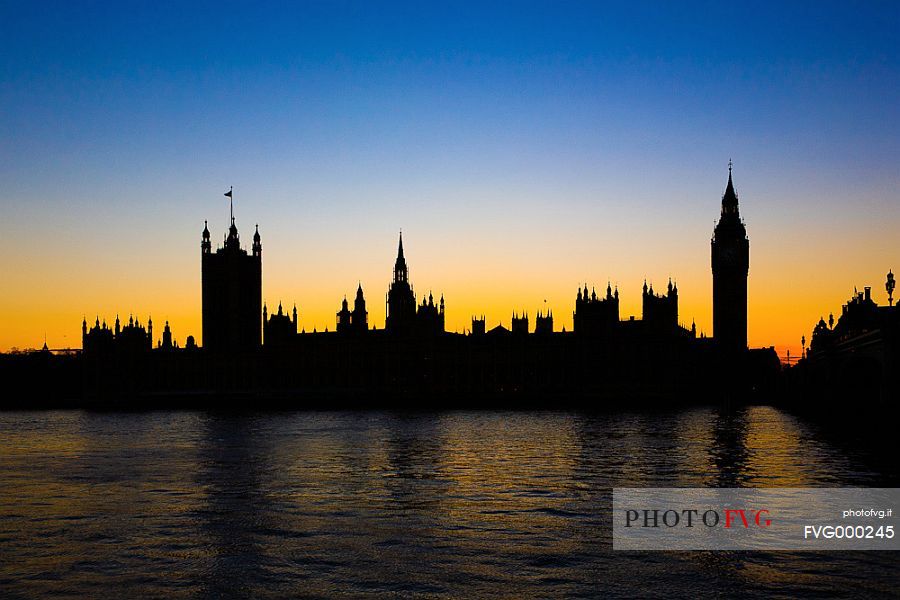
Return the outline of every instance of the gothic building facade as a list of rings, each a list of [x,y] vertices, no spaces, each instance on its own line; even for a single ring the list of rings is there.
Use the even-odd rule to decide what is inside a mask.
[[[669,279],[666,295],[657,295],[652,288],[652,284],[648,287],[646,280],[643,285],[642,302],[642,319],[646,329],[652,332],[663,333],[673,331],[678,327],[678,288]]]
[[[516,335],[527,335],[529,331],[529,320],[527,312],[520,315],[514,311],[511,318],[511,323],[510,332]]]
[[[268,346],[273,347],[284,347],[290,344],[297,333],[298,314],[296,305],[294,305],[291,318],[284,312],[282,304],[279,302],[277,312],[269,316],[265,304],[263,307],[263,324],[264,328],[263,337],[263,343]]]
[[[537,313],[534,333],[538,335],[548,335],[553,333],[553,319],[552,310],[549,310],[545,314],[542,310]]]
[[[471,322],[471,335],[478,336],[484,335],[486,332],[486,323],[485,316],[481,315],[480,317],[473,316]]]
[[[202,344],[207,350],[215,352],[229,352],[254,350],[260,346],[262,329],[261,313],[262,303],[262,247],[258,227],[254,235],[251,254],[241,247],[237,228],[232,214],[230,226],[222,247],[213,252],[208,226],[203,227],[201,247],[202,302]]]
[[[336,330],[340,333],[347,333],[362,334],[368,331],[368,313],[363,291],[359,282],[354,303],[354,307],[352,311],[349,309],[349,305],[346,296],[343,298],[341,309],[336,315],[337,321],[337,325]]]
[[[597,336],[612,332],[619,322],[619,294],[617,286],[614,293],[608,281],[605,299],[598,297],[594,289],[589,296],[586,282],[583,289],[578,288],[573,316],[574,331],[580,335]]]
[[[417,308],[416,321],[417,333],[424,335],[435,335],[444,333],[445,329],[445,305],[443,296],[441,296],[438,306],[435,303],[432,295],[430,292],[427,298],[423,297],[422,302]]]
[[[123,328],[117,314],[114,326],[110,329],[104,319],[101,325],[100,317],[96,319],[94,326],[89,329],[86,319],[83,319],[82,328],[82,347],[85,352],[93,354],[112,352],[142,352],[151,350],[153,346],[153,329],[152,318],[148,318],[146,329],[134,316],[129,317],[129,322]],[[169,331],[169,339],[171,342],[171,335]],[[168,331],[168,322],[165,327]]]
[[[433,335],[445,332],[445,305],[443,296],[441,296],[439,304],[435,304],[432,294],[422,300],[422,304],[417,306],[415,294],[409,279],[408,269],[404,254],[402,236],[401,232],[398,247],[398,253],[393,272],[393,279],[388,291],[386,299],[386,319],[385,330],[392,335]]]
[[[409,334],[413,332],[415,325],[416,302],[414,292],[409,280],[408,268],[405,260],[401,233],[399,238],[398,255],[395,262],[392,281],[386,299],[386,322],[385,327],[386,331],[392,334]]]

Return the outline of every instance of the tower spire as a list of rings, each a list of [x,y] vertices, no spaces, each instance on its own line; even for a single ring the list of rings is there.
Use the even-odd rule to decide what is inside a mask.
[[[722,198],[722,217],[730,216],[739,217],[738,200],[734,187],[732,176],[733,163],[730,159],[728,168],[729,172],[728,176],[728,180],[725,192]]]
[[[394,282],[408,282],[408,270],[404,255],[402,239],[402,229],[400,233],[397,258],[395,263],[394,274]]]

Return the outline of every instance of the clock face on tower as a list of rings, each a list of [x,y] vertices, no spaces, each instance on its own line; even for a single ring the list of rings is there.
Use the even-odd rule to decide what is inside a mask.
[[[737,257],[736,248],[732,245],[727,245],[720,249],[720,265],[727,267],[735,266],[737,261]]]
[[[746,248],[745,244],[738,240],[729,239],[719,241],[714,248],[714,266],[717,269],[730,270],[742,270],[746,268]]]

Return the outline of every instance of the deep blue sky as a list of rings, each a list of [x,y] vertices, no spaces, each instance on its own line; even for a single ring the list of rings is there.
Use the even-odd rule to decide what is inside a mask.
[[[126,170],[172,167],[190,155],[202,167],[216,169],[236,147],[248,169],[280,163],[289,153],[318,168],[336,165],[324,157],[338,152],[372,174],[384,174],[385,152],[420,149],[408,169],[428,178],[450,162],[467,169],[482,164],[465,151],[472,146],[500,161],[514,149],[527,155],[516,160],[562,166],[580,163],[602,146],[624,157],[677,164],[726,138],[744,137],[745,152],[790,152],[792,137],[809,136],[806,144],[822,158],[875,170],[896,158],[900,6],[896,2],[852,7],[848,3],[756,4],[749,8],[716,1],[684,7],[670,3],[603,5],[596,3],[506,3],[487,8],[475,4],[277,3],[125,3],[4,3],[2,26],[2,95],[5,174],[16,180],[59,155],[81,154],[76,168],[106,171],[111,161]]]
[[[823,310],[839,301],[854,272],[871,279],[899,254],[897,244],[884,237],[900,225],[897,165],[900,154],[900,3],[495,3],[199,3],[1,2],[0,11],[0,198],[5,212],[0,237],[4,274],[32,265],[2,309],[8,314],[36,304],[49,315],[58,290],[71,290],[71,308],[54,313],[61,323],[94,309],[168,311],[196,330],[196,239],[205,217],[219,236],[227,210],[220,193],[234,184],[242,232],[259,221],[267,249],[266,299],[296,298],[318,326],[332,325],[331,308],[358,279],[368,280],[377,299],[389,272],[398,227],[408,234],[414,282],[443,289],[469,312],[480,295],[499,321],[520,302],[533,310],[550,293],[534,282],[567,291],[585,276],[604,284],[608,277],[632,286],[644,275],[661,279],[673,273],[694,283],[695,298],[685,300],[703,326],[708,318],[708,239],[730,158],[734,158],[736,182],[753,241],[755,276],[787,270],[781,279],[759,280],[759,314],[772,309],[779,282],[821,286]],[[556,309],[566,313],[570,298],[559,294]],[[807,327],[800,319],[791,339]],[[751,342],[754,333],[751,281]]]

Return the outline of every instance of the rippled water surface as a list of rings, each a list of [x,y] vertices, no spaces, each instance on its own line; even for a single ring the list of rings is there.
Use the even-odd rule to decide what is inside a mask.
[[[466,597],[481,595],[512,597],[749,595],[753,596],[896,595],[900,581],[898,553],[621,553],[610,548],[612,486],[898,486],[896,459],[769,407],[755,407],[731,412],[703,408],[662,414],[588,414],[549,412],[428,413],[320,412],[237,414],[170,412],[123,414],[56,412],[0,413],[0,596],[167,597],[221,595],[264,597],[385,594]]]

